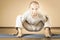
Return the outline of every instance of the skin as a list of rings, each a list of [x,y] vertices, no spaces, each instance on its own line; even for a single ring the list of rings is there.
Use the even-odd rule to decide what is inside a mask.
[[[33,3],[29,6],[31,7],[29,8],[32,12],[31,16],[33,17],[33,18],[38,16],[37,11],[38,13],[39,5],[35,3]]]

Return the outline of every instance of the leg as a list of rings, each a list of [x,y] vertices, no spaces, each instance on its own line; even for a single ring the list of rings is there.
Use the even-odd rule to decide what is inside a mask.
[[[46,37],[51,37],[51,32],[50,27],[45,27],[47,28],[44,28],[45,33],[44,33]]]

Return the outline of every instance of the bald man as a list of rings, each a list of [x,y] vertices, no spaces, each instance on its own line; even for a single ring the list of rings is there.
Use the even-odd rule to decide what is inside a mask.
[[[41,31],[43,27],[45,32],[46,33],[44,33],[46,37],[51,37],[51,33],[50,28],[51,26],[50,25],[49,18],[45,15],[40,12],[42,11],[39,11],[39,3],[36,1],[32,1],[29,6],[29,9],[22,15],[18,15],[16,21],[17,32],[18,30],[17,35],[17,36],[21,36],[22,34],[21,35],[22,31],[21,32],[22,28],[24,28],[29,31],[34,32]]]

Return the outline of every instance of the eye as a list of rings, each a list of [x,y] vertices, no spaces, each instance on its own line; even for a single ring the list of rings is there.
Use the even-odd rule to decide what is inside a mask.
[[[34,8],[31,9],[34,10]]]
[[[34,9],[37,10],[38,10],[38,8]]]

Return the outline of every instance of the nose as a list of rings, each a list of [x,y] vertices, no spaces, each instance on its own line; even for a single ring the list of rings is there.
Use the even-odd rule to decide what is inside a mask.
[[[36,10],[32,10],[35,12],[36,12]]]

